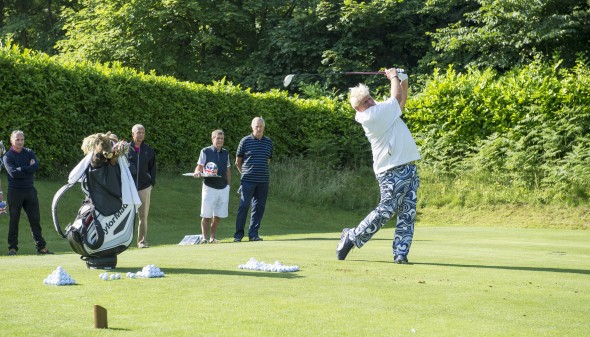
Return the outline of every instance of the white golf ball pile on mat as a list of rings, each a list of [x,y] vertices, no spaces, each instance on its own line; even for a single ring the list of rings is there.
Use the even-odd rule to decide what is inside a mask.
[[[163,277],[166,275],[159,268],[152,264],[153,265],[148,265],[144,267],[143,268],[142,270],[137,272],[136,275],[137,277],[146,278],[154,278]]]
[[[254,270],[272,272],[295,272],[300,270],[299,266],[296,265],[290,266],[283,265],[281,262],[277,261],[273,264],[268,264],[263,261],[258,261],[253,257],[245,264],[240,264],[238,269]]]
[[[68,285],[73,285],[75,284],[75,280],[71,278],[71,276],[60,266],[58,266],[48,277],[44,279],[44,284],[49,285],[55,285],[59,286]]]

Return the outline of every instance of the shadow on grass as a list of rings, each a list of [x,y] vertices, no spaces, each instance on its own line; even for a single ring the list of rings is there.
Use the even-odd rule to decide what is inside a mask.
[[[526,271],[549,272],[563,273],[580,274],[590,274],[590,270],[578,269],[556,268],[533,267],[517,266],[490,266],[484,265],[462,264],[431,263],[425,262],[410,262],[409,265],[419,265],[434,266],[451,267],[470,268],[493,269],[509,270]],[[357,260],[352,260],[350,261],[368,262],[372,262],[385,263],[392,264],[392,261],[379,261]]]
[[[340,239],[340,235],[328,238],[324,237],[315,237],[317,238],[309,237],[298,238],[280,239],[271,239],[265,240],[269,242],[280,241],[333,241],[338,242]],[[390,238],[377,238],[373,237],[370,241],[391,241],[394,239]],[[434,241],[432,240],[418,240],[414,239],[413,242],[423,242]]]
[[[111,327],[106,328],[101,330],[106,330],[121,331],[132,331],[131,329],[123,328]],[[102,329],[98,329],[100,330]]]
[[[304,277],[293,272],[287,272],[283,273],[246,270],[238,270],[234,271],[217,269],[208,269],[186,268],[162,268],[162,271],[167,275],[175,274],[204,275],[212,275],[235,276],[241,276],[260,277],[271,278],[294,279]],[[142,269],[142,266],[137,268],[115,268],[118,273],[135,272]]]

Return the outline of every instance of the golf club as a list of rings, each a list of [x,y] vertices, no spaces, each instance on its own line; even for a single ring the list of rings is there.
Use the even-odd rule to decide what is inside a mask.
[[[351,72],[334,72],[321,74],[317,73],[311,73],[291,74],[287,75],[284,79],[283,83],[285,87],[289,86],[295,76],[320,76],[343,75],[381,75],[385,74],[385,71],[369,71],[365,72],[361,71],[355,71]],[[404,69],[397,69],[398,72],[404,72]]]

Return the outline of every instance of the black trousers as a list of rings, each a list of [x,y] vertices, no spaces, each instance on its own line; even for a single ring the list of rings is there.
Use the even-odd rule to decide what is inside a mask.
[[[28,218],[32,234],[37,250],[45,249],[46,242],[42,236],[42,231],[40,223],[40,216],[39,203],[37,195],[37,191],[34,187],[26,190],[14,189],[9,187],[7,197],[10,219],[9,223],[8,240],[9,249],[18,250],[18,242],[19,222],[22,208],[24,210]]]

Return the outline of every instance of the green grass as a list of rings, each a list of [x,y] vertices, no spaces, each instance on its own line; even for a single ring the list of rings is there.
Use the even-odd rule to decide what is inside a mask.
[[[0,279],[2,299],[0,322],[2,336],[324,336],[585,336],[590,329],[590,302],[589,231],[569,228],[587,228],[589,210],[582,208],[483,207],[479,209],[443,208],[420,208],[415,238],[410,257],[411,265],[394,265],[391,261],[392,223],[381,231],[361,250],[353,250],[346,261],[335,260],[335,249],[342,227],[356,225],[366,214],[366,208],[350,211],[307,206],[271,196],[261,231],[264,242],[231,243],[238,197],[233,186],[230,217],[222,222],[219,235],[222,245],[177,246],[183,235],[200,233],[198,214],[200,182],[191,178],[162,176],[154,190],[148,237],[153,248],[141,250],[133,247],[119,255],[117,269],[124,279],[106,282],[99,279],[100,270],[89,270],[52,227],[49,210],[51,199],[61,183],[38,181],[37,186],[41,197],[44,234],[49,248],[59,253],[53,256],[35,256],[25,215],[21,220],[19,256],[0,256]],[[273,263],[276,259],[287,265],[300,265],[301,271],[294,273],[273,273],[241,270],[237,267],[251,257]],[[62,227],[72,220],[80,203],[80,192],[70,191],[59,208]],[[62,266],[78,283],[73,286],[46,286],[42,281],[58,266]],[[155,264],[167,274],[162,279],[127,279],[124,275],[127,271],[136,272],[147,264]],[[101,305],[108,310],[109,330],[93,329],[93,304]],[[7,216],[0,216],[0,252],[5,253]]]
[[[233,244],[228,241],[218,245],[194,246],[160,245],[144,250],[133,248],[119,255],[118,273],[137,272],[146,264],[155,264],[167,274],[160,279],[124,279],[104,282],[97,277],[102,271],[87,269],[75,254],[66,251],[54,256],[34,256],[0,257],[0,281],[2,285],[3,308],[0,320],[3,335],[21,336],[36,335],[41,331],[43,336],[132,336],[137,335],[186,336],[501,336],[585,336],[589,330],[590,300],[588,231],[537,229],[517,229],[422,227],[417,230],[411,256],[412,265],[395,265],[391,263],[391,229],[382,230],[364,249],[352,251],[347,261],[336,261],[334,250],[339,236],[336,232],[307,234],[267,236],[265,242]],[[298,264],[302,269],[295,273],[271,273],[241,270],[237,267],[251,257],[270,262],[277,260],[289,265]],[[77,285],[60,287],[43,285],[42,280],[58,266],[62,266],[76,281]],[[109,330],[101,331],[93,329],[93,304],[99,304],[108,310]]]

